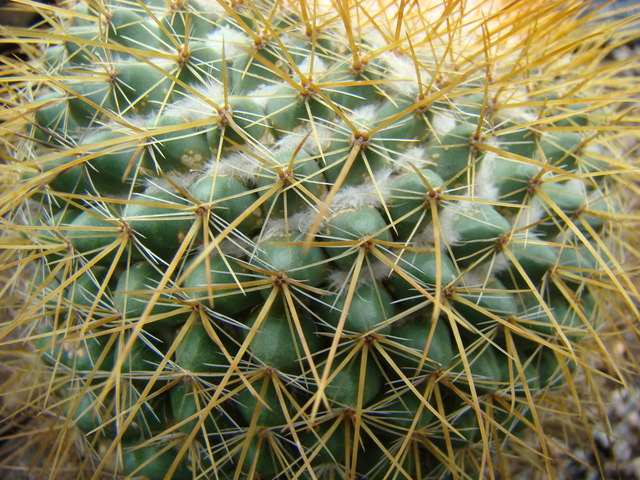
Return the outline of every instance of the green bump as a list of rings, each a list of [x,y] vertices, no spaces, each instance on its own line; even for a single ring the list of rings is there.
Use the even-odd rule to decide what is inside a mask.
[[[134,265],[120,275],[114,296],[115,305],[127,319],[134,321],[142,317],[163,279],[163,273],[146,262],[142,262]],[[183,306],[176,298],[163,293],[157,299],[149,311],[149,316],[146,324],[150,330],[154,330],[176,326],[184,322],[189,315],[189,311],[179,311]]]
[[[40,140],[50,142],[57,144],[59,139],[63,139],[77,129],[77,124],[71,117],[68,112],[68,104],[66,100],[67,96],[63,93],[53,91],[39,96],[38,102],[42,104],[35,112],[35,116],[34,137]]]
[[[293,131],[296,127],[307,124],[314,117],[324,118],[331,117],[331,111],[323,104],[321,99],[316,98],[313,94],[305,94],[288,84],[286,84],[277,89],[273,95],[267,100],[266,109],[266,115],[277,134],[281,134]]]
[[[501,358],[503,353],[498,352],[495,347],[489,345],[485,348],[471,352],[465,352],[469,366],[474,386],[478,393],[486,393],[498,390],[502,387],[505,380],[500,362],[505,361]],[[451,374],[459,375],[457,378],[457,383],[464,382],[470,384],[461,356],[457,360],[457,362],[451,370]]]
[[[82,143],[87,155],[95,158],[88,160],[86,170],[93,186],[99,191],[111,194],[128,192],[135,188],[136,181],[145,176],[144,164],[140,149],[134,145],[122,144],[122,138],[132,132],[121,132],[109,129],[101,129],[84,138]],[[103,143],[107,145],[101,147]]]
[[[511,231],[511,226],[507,219],[497,212],[495,208],[490,205],[482,203],[469,204],[469,209],[462,210],[457,215],[453,223],[453,229],[458,238],[452,249],[454,256],[459,264],[469,264],[478,254],[483,254],[490,248],[497,243],[500,238]]]
[[[376,111],[376,119],[379,124],[388,124],[380,130],[380,137],[385,139],[385,144],[401,150],[415,142],[414,139],[423,138],[428,128],[424,120],[431,116],[425,111],[416,111],[416,100],[403,95],[386,100],[383,100],[381,105]],[[394,122],[388,123],[393,117],[398,117]]]
[[[346,456],[346,449],[348,448],[345,437],[346,433],[344,428],[350,428],[342,421],[329,436],[329,429],[335,420],[331,420],[323,423],[315,430],[310,429],[300,432],[300,438],[301,442],[307,451],[308,458],[313,455],[312,464],[317,466],[324,465],[334,465],[344,463]]]
[[[514,262],[510,261],[507,269],[499,274],[499,279],[509,288],[516,286],[527,288],[530,282],[536,286],[550,269],[557,264],[559,256],[559,252],[557,247],[548,243],[532,237],[532,238],[520,240],[514,239],[505,247],[510,249],[514,258]]]
[[[607,225],[611,225],[616,219],[621,210],[619,203],[613,198],[605,196],[586,199],[584,203],[574,214],[577,218],[575,222],[576,226],[587,236],[591,236],[593,231],[600,234],[605,229]],[[590,228],[586,227],[583,222],[587,224]]]
[[[230,78],[230,84],[234,85],[234,93],[244,94],[254,90],[263,85],[270,85],[278,83],[282,81],[278,73],[269,66],[262,63],[257,55],[265,55],[268,57],[274,50],[262,50],[258,52],[249,52],[243,53],[233,58],[232,67],[228,73],[228,78]]]
[[[566,216],[570,217],[580,210],[586,200],[584,192],[571,188],[571,184],[566,182],[545,182],[537,188],[535,196],[532,201],[532,206],[540,208],[544,211],[543,220],[535,229],[536,233],[542,238],[546,239],[555,235],[566,229],[570,232],[570,228],[565,221],[557,211],[557,209],[561,210]]]
[[[185,119],[178,115],[167,114],[153,120],[149,126],[152,137],[150,144],[150,156],[157,170],[169,173],[174,170],[181,171],[186,171],[198,169],[211,158],[211,154],[206,133],[194,127],[184,127]],[[157,129],[162,129],[170,127],[177,127],[166,133],[153,133]]]
[[[85,127],[97,125],[99,120],[108,114],[115,107],[114,98],[114,88],[112,82],[105,73],[98,75],[92,72],[93,79],[88,81],[86,79],[70,80],[64,85],[67,92],[68,110],[73,121],[77,123],[79,127]]]
[[[56,158],[43,164],[43,170],[46,172],[56,171],[55,176],[50,180],[49,185],[54,191],[70,193],[82,193],[94,191],[95,184],[92,184],[87,173],[83,162],[70,165],[78,159],[73,156],[65,156]]]
[[[382,388],[383,378],[381,373],[375,362],[370,359],[365,365],[366,374],[361,373],[361,364],[359,354],[346,365],[346,366],[338,371],[325,389],[325,393],[327,397],[336,407],[355,407],[359,405],[366,407],[373,401]],[[332,376],[337,366],[341,361],[342,357],[337,355],[332,366]],[[361,393],[359,393],[360,389],[360,378],[364,379]]]
[[[363,333],[373,330],[379,334],[387,334],[391,328],[389,321],[394,316],[393,298],[381,284],[371,282],[357,286],[354,292],[350,306],[345,318],[344,327],[345,332]],[[344,310],[347,297],[346,287],[340,294],[323,300],[327,303],[323,307],[323,320],[336,328]]]
[[[95,335],[89,338],[75,339],[71,339],[64,344],[59,346],[64,350],[58,358],[58,346],[54,346],[54,349],[48,353],[49,360],[54,359],[61,362],[68,367],[88,375],[90,372],[110,372],[114,366],[115,350],[113,344],[108,351],[104,353],[109,341],[109,335],[107,331],[102,334],[99,332],[91,332]],[[60,340],[61,336],[57,336],[55,341]]]
[[[540,168],[532,164],[498,158],[494,160],[493,175],[492,179],[498,190],[500,200],[512,203],[516,205],[521,204],[532,187],[532,181],[539,172]]]
[[[303,234],[273,235],[256,243],[257,250],[252,264],[259,268],[268,270],[274,278],[283,275],[287,277],[280,279],[285,281],[289,279],[301,284],[300,288],[317,286],[325,279],[326,269],[325,255],[321,247],[313,246],[308,247],[304,245],[305,238]]]
[[[427,429],[435,417],[429,408],[423,404],[423,400],[417,397],[413,391],[407,390],[393,397],[392,401],[379,410],[383,419],[402,431],[407,431],[411,428],[416,432],[422,430]],[[431,402],[424,400],[427,404]]]
[[[328,220],[326,229],[327,241],[348,242],[360,247],[365,242],[370,241],[392,242],[392,235],[386,221],[380,212],[373,208],[366,207],[357,209],[348,209],[338,212]],[[356,253],[346,253],[354,248],[350,246],[341,246],[329,249],[330,253],[334,255],[333,261],[338,267],[348,270],[352,264]],[[341,256],[335,256],[337,251]]]
[[[102,301],[102,298],[98,299],[98,295],[102,286],[103,278],[105,271],[104,267],[96,267],[87,270],[80,275],[74,278],[72,282],[67,288],[65,295],[65,300],[80,310],[84,310],[91,307],[95,301]],[[108,285],[103,294],[108,299],[109,293]]]
[[[188,59],[180,68],[178,78],[182,81],[190,85],[213,83],[222,78],[223,64],[222,51],[212,42],[191,39],[188,44]],[[226,66],[229,69],[230,63],[227,59]]]
[[[499,143],[500,148],[506,152],[528,158],[533,158],[538,148],[538,135],[534,129],[526,128],[520,128],[508,132],[500,134],[496,138]],[[518,122],[512,121],[506,125],[507,128],[518,127]],[[523,162],[523,166],[530,165]]]
[[[405,251],[399,258],[397,263],[404,273],[410,280],[429,293],[433,295],[436,284],[443,288],[452,284],[458,276],[456,269],[452,261],[446,254],[432,251]],[[393,272],[389,278],[390,288],[395,298],[399,300],[399,305],[405,308],[416,305],[427,300],[424,296],[415,286],[397,272]]]
[[[126,47],[137,49],[151,49],[155,47],[157,43],[156,39],[158,29],[156,24],[145,21],[143,16],[130,9],[117,8],[112,10],[109,15],[109,22],[107,35],[110,41],[116,42]]]
[[[89,390],[80,396],[80,400],[78,402],[78,393],[74,392],[67,399],[64,405],[65,414],[70,415],[76,427],[85,434],[92,432],[99,432],[100,436],[106,436],[112,433],[110,428],[103,423],[107,417],[106,410],[102,404],[98,402],[97,398],[95,393]]]
[[[75,64],[92,64],[101,57],[99,56],[103,53],[101,47],[96,46],[96,42],[100,41],[100,30],[98,25],[91,23],[83,25],[75,25],[68,27],[67,35],[70,37],[65,43],[68,59]]]
[[[67,50],[64,45],[54,45],[47,48],[44,52],[44,60],[47,67],[51,70],[55,70],[64,66],[68,59]]]
[[[176,349],[175,353],[177,365],[188,372],[214,372],[227,362],[225,355],[220,347],[209,335],[206,328],[200,323],[195,323],[191,327],[182,340]]]
[[[262,377],[251,384],[261,399],[257,398],[246,388],[239,391],[233,398],[233,400],[242,417],[248,425],[252,420],[254,413],[258,408],[257,419],[257,426],[272,427],[283,425],[286,423],[286,415],[277,393],[276,388],[273,384],[275,380],[268,377]],[[287,401],[285,396],[285,409],[290,410],[291,406]]]
[[[270,479],[274,478],[283,470],[283,466],[272,445],[271,441],[277,441],[277,439],[270,438],[273,434],[267,431],[260,433],[249,440],[246,450],[246,454],[242,466],[242,470],[247,474],[254,468],[254,478],[265,479]],[[240,453],[240,449],[236,455],[239,463]],[[278,451],[282,451],[282,447],[278,445]]]
[[[143,245],[160,255],[169,255],[176,250],[193,224],[194,212],[187,208],[187,201],[177,194],[166,191],[150,191],[146,193],[135,194],[131,197],[131,202],[126,205],[123,216],[131,228],[138,236]]]
[[[305,315],[298,318],[303,335],[304,343],[300,337],[294,318],[279,309],[271,309],[264,318],[255,332],[249,348],[251,357],[256,363],[270,367],[282,372],[294,372],[300,370],[307,360],[304,345],[305,344],[312,354],[317,351],[319,346],[319,340],[315,332],[313,323]],[[259,318],[260,310],[256,310],[246,321],[248,329],[242,330],[242,336],[246,338],[250,334]]]
[[[262,219],[258,209],[251,209],[252,204],[258,199],[257,194],[250,192],[242,182],[233,176],[218,174],[201,177],[190,189],[189,193],[196,200],[210,206],[212,219],[210,223],[214,224],[217,231],[221,231],[243,214],[248,213],[243,221],[237,225],[237,230],[245,235],[252,233],[261,225]]]
[[[387,171],[392,165],[391,157],[395,154],[393,143],[386,139],[382,132],[371,133],[375,128],[375,109],[365,108],[354,111],[350,116],[348,124],[340,123],[336,132],[332,133],[330,149],[325,151],[323,157],[323,172],[328,182],[335,183],[342,174],[342,170],[346,167],[347,162],[353,155],[353,161],[349,167],[344,178],[344,185],[355,185],[375,181],[378,175]],[[353,131],[354,126],[357,130]]]
[[[204,393],[188,381],[185,381],[173,387],[170,391],[170,400],[172,413],[176,423],[180,423],[205,408],[210,397],[210,393]],[[200,429],[204,429],[207,434],[212,434],[216,432],[219,420],[222,414],[215,407],[207,416]],[[179,427],[179,431],[189,435],[196,427],[198,420],[198,416]]]
[[[335,102],[342,106],[343,108],[352,110],[363,105],[367,105],[381,97],[382,87],[384,84],[385,65],[381,61],[375,58],[367,58],[362,52],[358,54],[361,60],[361,64],[359,70],[355,71],[352,65],[353,61],[349,56],[347,62],[337,62],[327,80],[336,86],[332,87],[332,96]]]
[[[314,206],[325,191],[325,179],[317,164],[310,154],[303,149],[298,150],[284,149],[273,153],[273,157],[265,161],[258,173],[258,177],[256,181],[258,187],[265,189],[275,184],[280,187],[276,194],[264,203],[263,209],[268,217],[289,217],[310,206]]]
[[[467,447],[475,443],[480,438],[480,431],[478,427],[477,418],[475,410],[471,408],[466,408],[466,404],[463,410],[456,412],[453,418],[448,419],[452,425],[460,435],[450,432],[451,443],[454,447],[459,448]],[[444,441],[440,442],[444,445]]]
[[[249,97],[237,97],[231,98],[227,107],[230,111],[235,126],[223,120],[221,124],[220,131],[222,131],[222,125],[224,125],[224,137],[226,142],[231,146],[247,142],[260,141],[268,130],[268,122],[265,117],[264,106],[257,101]],[[209,139],[210,144],[212,139]]]
[[[521,322],[530,329],[550,337],[560,337],[560,331],[572,341],[577,341],[588,335],[583,318],[592,318],[598,304],[586,290],[578,298],[579,302],[577,307],[558,295],[550,299],[545,306],[541,305],[536,297],[532,293],[524,296],[521,316]]]
[[[170,445],[158,444],[153,444],[145,446],[140,446],[140,440],[129,440],[122,443],[122,455],[124,472],[128,475],[144,476],[146,478],[155,480],[159,479],[166,478],[166,474],[176,458],[177,450],[173,449]],[[170,478],[173,480],[184,480],[191,479],[192,475],[183,462],[179,462],[174,474]]]
[[[498,317],[504,320],[517,312],[517,305],[514,293],[508,290],[499,280],[494,278],[480,286],[474,287],[473,285],[460,289],[455,294],[461,298],[455,302],[455,307],[458,313],[466,320],[472,324],[481,328],[489,324],[494,324],[496,321],[494,317]]]
[[[434,328],[430,318],[426,315],[420,315],[405,322],[394,325],[389,338],[392,342],[394,362],[409,374],[413,374],[420,365],[422,371],[428,372],[448,367],[454,358],[453,348],[448,327],[441,321],[437,321]]]
[[[131,59],[118,62],[116,76],[116,101],[120,111],[125,112],[131,110],[137,113],[148,113],[156,110],[168,96],[173,82],[167,77],[166,64],[160,60],[147,63],[139,60]]]
[[[432,195],[436,197],[444,182],[435,172],[427,169],[421,169],[419,175],[412,171],[406,171],[390,180],[390,190],[388,206],[399,240],[409,239],[412,234],[418,233],[431,222],[432,214],[429,202]]]
[[[117,240],[121,233],[121,227],[116,219],[107,219],[96,212],[90,211],[83,211],[74,218],[68,226],[68,231],[65,227],[64,235],[77,252],[85,256],[92,256],[100,254],[110,245]],[[103,263],[110,263],[113,257],[108,255],[103,258]]]
[[[215,27],[214,18],[209,18],[208,12],[202,12],[193,7],[199,6],[197,2],[190,3],[177,3],[172,6],[160,20],[160,40],[168,46],[172,46],[174,41],[178,41],[181,45],[186,40],[202,40]],[[167,5],[165,2],[159,5],[166,9]],[[164,32],[169,32],[169,36]]]
[[[248,285],[242,286],[249,282],[254,281],[256,277],[243,268],[234,258],[221,256],[218,252],[214,252],[207,258],[200,260],[196,258],[189,263],[187,268],[192,271],[185,279],[183,284],[185,295],[204,304],[218,313],[229,316],[234,316],[256,304],[259,300],[259,294]]]
[[[426,155],[436,166],[436,173],[444,180],[459,183],[467,180],[465,173],[474,162],[476,155],[471,147],[471,140],[476,131],[476,127],[471,125],[463,124],[455,127],[444,135],[440,137],[439,141],[435,140],[426,144]]]
[[[541,139],[542,150],[546,161],[550,164],[564,169],[570,171],[575,169],[577,160],[576,157],[577,151],[582,143],[582,138],[580,134],[576,132],[562,132],[545,132]]]
[[[602,256],[602,252],[596,249],[596,256],[585,246],[574,246],[566,245],[560,252],[557,272],[564,282],[576,288],[583,284],[587,284],[590,278],[598,274],[605,264],[608,269],[612,267],[610,260]]]

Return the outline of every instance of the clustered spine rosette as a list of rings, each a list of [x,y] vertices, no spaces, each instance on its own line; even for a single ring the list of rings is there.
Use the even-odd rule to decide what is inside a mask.
[[[23,303],[9,329],[25,331],[47,376],[42,410],[57,415],[55,455],[42,458],[42,471],[61,471],[71,432],[80,432],[75,446],[83,453],[76,477],[217,478],[464,478],[505,469],[504,445],[519,442],[523,431],[536,433],[544,457],[551,441],[544,433],[542,401],[569,383],[576,368],[589,369],[583,343],[604,360],[612,361],[597,331],[608,316],[602,293],[617,295],[630,308],[634,289],[625,271],[621,229],[629,211],[625,172],[631,169],[612,130],[626,121],[612,73],[594,81],[586,70],[588,41],[576,41],[573,54],[557,55],[571,45],[564,22],[581,25],[574,7],[553,1],[553,10],[514,4],[492,17],[487,6],[394,4],[374,15],[363,6],[339,1],[330,10],[311,3],[197,1],[147,2],[111,1],[73,4],[68,12],[51,10],[49,40],[23,93],[28,122],[12,150],[21,179],[1,200],[5,222],[26,247],[19,262]]]

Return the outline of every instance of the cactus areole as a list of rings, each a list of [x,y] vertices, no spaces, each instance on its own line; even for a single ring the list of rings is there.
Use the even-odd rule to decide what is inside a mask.
[[[73,438],[83,460],[76,478],[192,478],[309,479],[458,478],[506,468],[497,455],[528,431],[546,448],[541,400],[562,388],[581,360],[581,344],[601,345],[597,332],[603,315],[602,291],[624,292],[632,288],[622,268],[623,253],[610,239],[619,237],[629,206],[623,174],[632,168],[614,135],[626,112],[615,108],[625,89],[604,73],[600,81],[587,47],[608,48],[578,36],[591,17],[579,16],[574,2],[561,2],[550,12],[533,2],[515,2],[498,10],[494,2],[393,3],[376,12],[357,2],[337,2],[330,9],[306,0],[292,5],[275,1],[105,1],[75,3],[67,10],[50,9],[50,38],[41,36],[22,102],[22,129],[12,150],[20,177],[1,205],[5,220],[19,237],[23,303],[16,322],[28,331],[42,371],[47,371],[45,411],[57,413],[56,450]],[[62,471],[58,456],[43,457],[45,471]]]

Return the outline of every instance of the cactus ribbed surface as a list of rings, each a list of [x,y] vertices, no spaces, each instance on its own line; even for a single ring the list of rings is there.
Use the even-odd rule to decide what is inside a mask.
[[[632,279],[639,251],[626,237],[636,227],[637,155],[624,149],[638,117],[629,103],[636,88],[605,55],[633,31],[581,11],[578,2],[394,2],[376,7],[346,0],[331,3],[209,0],[103,0],[44,8],[47,26],[39,30],[12,30],[32,57],[28,64],[12,60],[3,141],[9,180],[0,192],[6,283],[1,289],[13,315],[1,325],[3,347],[22,345],[32,383],[20,409],[46,417],[48,449],[32,454],[30,468],[42,478],[398,479],[499,477],[509,471],[508,448],[537,442],[539,469],[551,475],[551,438],[543,428],[548,411],[572,414],[562,396],[579,398],[575,377],[596,375],[595,357],[621,383],[634,364],[614,364],[607,335],[638,332],[637,291]],[[0,461],[0,468],[13,468],[23,451],[38,444],[35,434],[19,455]],[[25,391],[9,382],[2,396]]]

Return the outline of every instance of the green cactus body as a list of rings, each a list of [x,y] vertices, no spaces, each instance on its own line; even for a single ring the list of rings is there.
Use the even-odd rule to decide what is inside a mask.
[[[337,2],[333,14],[316,2],[198,0],[138,2],[107,0],[74,6],[35,62],[23,98],[10,104],[23,126],[5,146],[21,175],[0,197],[3,225],[18,238],[3,242],[20,260],[7,260],[11,291],[22,301],[9,330],[30,332],[39,372],[47,372],[46,414],[66,419],[58,439],[79,445],[84,471],[112,478],[240,478],[265,479],[471,478],[491,469],[492,477],[509,478],[493,455],[507,445],[516,428],[529,429],[545,444],[539,461],[550,458],[540,417],[551,409],[537,405],[560,391],[587,348],[601,348],[598,319],[606,313],[602,295],[614,295],[629,308],[638,295],[628,275],[635,250],[622,240],[625,230],[634,231],[627,173],[635,169],[620,147],[617,125],[628,121],[615,103],[629,95],[607,72],[573,73],[574,67],[594,63],[566,29],[521,1],[500,12],[486,2],[447,2],[429,21],[420,7],[393,1],[384,12],[369,12],[361,2]],[[512,25],[514,12],[538,26],[524,39],[493,24]],[[57,454],[39,459],[55,473],[65,445],[54,442]],[[569,7],[557,17],[577,24]],[[503,35],[519,41],[502,45]],[[597,359],[612,358],[598,349]],[[599,41],[594,33],[584,45]]]

